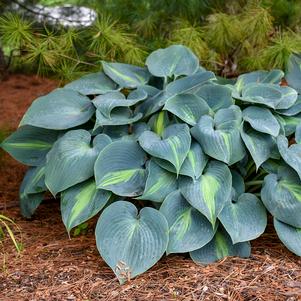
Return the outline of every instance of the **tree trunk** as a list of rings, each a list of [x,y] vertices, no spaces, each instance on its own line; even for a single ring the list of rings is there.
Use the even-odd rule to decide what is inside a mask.
[[[0,48],[0,80],[1,80],[5,77],[7,69],[6,63],[3,51],[1,47]]]

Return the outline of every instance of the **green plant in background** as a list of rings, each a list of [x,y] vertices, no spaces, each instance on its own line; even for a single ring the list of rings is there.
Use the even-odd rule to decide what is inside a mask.
[[[20,206],[24,217],[31,217],[43,199],[45,192],[50,191],[54,197],[60,197],[62,218],[68,232],[102,211],[95,230],[97,246],[102,257],[112,269],[121,283],[144,272],[156,263],[164,253],[188,253],[195,262],[207,264],[227,256],[249,257],[251,251],[249,242],[264,233],[267,222],[266,208],[273,216],[276,232],[284,244],[294,253],[301,256],[301,224],[300,220],[301,176],[300,148],[301,138],[301,58],[295,55],[290,58],[286,79],[290,86],[280,86],[284,73],[280,70],[250,72],[239,76],[234,82],[222,80],[200,66],[198,58],[186,46],[174,45],[151,53],[147,58],[145,67],[119,63],[102,62],[103,71],[87,75],[35,100],[23,117],[18,130],[2,142],[2,147],[16,159],[30,167],[20,188]]]
[[[226,77],[235,77],[246,71],[275,68],[284,69],[289,55],[301,52],[300,33],[301,6],[299,1],[290,0],[272,1],[268,0],[240,1],[209,0],[205,1],[186,0],[176,1],[172,0],[156,1],[145,0],[137,2],[120,0],[116,1],[105,0],[99,1],[48,1],[24,1],[30,3],[50,6],[66,4],[88,6],[96,11],[99,17],[88,27],[64,27],[56,20],[57,24],[51,23],[51,17],[44,25],[25,9],[19,11],[24,13],[25,17],[6,12],[0,19],[0,40],[8,57],[13,49],[12,69],[17,68],[45,75],[55,75],[64,80],[71,80],[85,73],[99,70],[101,60],[114,61],[142,65],[146,57],[152,50],[174,44],[182,44],[192,49],[200,59],[204,67]]]

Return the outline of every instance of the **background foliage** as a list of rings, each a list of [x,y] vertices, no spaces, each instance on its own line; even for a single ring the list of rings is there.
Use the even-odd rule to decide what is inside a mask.
[[[97,71],[101,68],[100,60],[119,61],[141,65],[148,53],[155,49],[173,44],[184,44],[195,52],[205,67],[222,75],[231,77],[243,72],[257,69],[284,68],[290,54],[301,52],[300,22],[301,18],[301,3],[295,0],[258,0],[254,1],[238,0],[234,1],[212,0],[201,1],[191,0],[173,0],[155,1],[145,0],[137,2],[126,0],[107,0],[95,1],[77,0],[63,1],[57,0],[23,1],[19,7],[16,3],[20,0],[2,1],[1,6],[3,13],[0,19],[0,28],[1,42],[7,61],[12,69],[20,69],[48,76],[54,74],[61,79],[68,80],[78,77],[81,73]],[[90,26],[63,27],[60,21],[34,14],[35,5],[47,6],[68,5],[86,6],[96,10],[98,17]]]

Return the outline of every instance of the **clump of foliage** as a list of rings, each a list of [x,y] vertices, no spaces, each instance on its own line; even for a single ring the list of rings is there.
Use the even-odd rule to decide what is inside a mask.
[[[60,5],[67,4],[88,6],[96,11],[100,15],[93,24],[85,28],[77,27],[70,28],[51,24],[44,25],[37,22],[29,21],[27,11],[23,10],[27,18],[9,13],[4,14],[0,19],[0,39],[7,55],[13,57],[13,68],[20,68],[46,75],[54,74],[65,80],[71,80],[80,74],[98,70],[100,60],[117,61],[133,64],[142,65],[146,57],[152,50],[174,44],[182,44],[192,49],[202,62],[204,67],[226,77],[234,77],[243,72],[261,69],[277,68],[282,69],[286,68],[287,58],[293,53],[301,53],[300,34],[301,4],[297,1],[283,0],[279,1],[259,0],[247,1],[243,0],[235,1],[211,0],[205,1],[185,0],[169,1],[145,0],[137,2],[124,0],[112,1],[92,1],[76,0],[67,2],[62,0],[54,1],[42,0],[44,1],[24,1],[26,2],[47,5]]]
[[[156,263],[164,253],[188,253],[195,262],[207,264],[227,256],[249,257],[251,251],[250,241],[258,237],[264,232],[267,222],[266,208],[273,216],[275,229],[283,243],[295,254],[301,255],[301,204],[301,163],[300,158],[301,140],[301,60],[299,56],[292,56],[286,78],[290,86],[280,86],[284,73],[280,70],[258,71],[240,75],[234,82],[226,81],[200,66],[198,58],[187,47],[175,45],[155,51],[148,56],[145,67],[119,63],[102,62],[103,71],[87,75],[35,100],[25,114],[18,129],[2,143],[2,147],[16,159],[30,167],[25,176],[20,189],[20,206],[24,217],[30,217],[42,201],[46,191],[50,191],[54,197],[60,197],[62,218],[68,232],[97,214],[101,212],[95,232],[98,249],[102,257],[113,270],[121,283],[144,272]]]

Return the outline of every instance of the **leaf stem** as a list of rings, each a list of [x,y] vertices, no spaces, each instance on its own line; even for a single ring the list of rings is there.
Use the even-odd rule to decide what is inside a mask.
[[[263,182],[263,180],[256,180],[252,181],[249,181],[245,183],[246,186],[250,186],[261,185]]]

